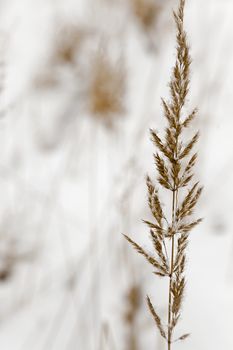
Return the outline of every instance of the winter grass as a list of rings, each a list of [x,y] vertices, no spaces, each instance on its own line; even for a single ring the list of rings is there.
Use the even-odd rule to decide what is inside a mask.
[[[154,159],[157,172],[157,187],[147,175],[148,202],[154,221],[143,220],[150,230],[150,235],[154,249],[154,254],[149,253],[129,237],[125,235],[129,243],[153,266],[155,275],[168,279],[168,299],[167,324],[165,325],[158,314],[149,296],[146,297],[149,310],[161,335],[166,341],[168,350],[172,349],[172,343],[186,339],[190,334],[174,336],[174,332],[180,318],[185,286],[186,251],[190,231],[201,222],[201,219],[193,219],[192,215],[203,188],[197,182],[193,183],[194,171],[197,155],[193,150],[199,138],[198,131],[187,141],[185,137],[186,131],[191,125],[197,113],[197,108],[186,115],[186,103],[190,81],[190,68],[191,60],[184,25],[184,14],[185,0],[180,0],[178,10],[173,13],[177,30],[176,41],[176,59],[169,84],[170,100],[162,99],[163,113],[167,123],[164,138],[160,138],[156,130],[151,130],[151,138],[156,148]],[[162,201],[163,197],[158,190],[159,185],[165,191],[171,192],[169,208],[163,208]]]

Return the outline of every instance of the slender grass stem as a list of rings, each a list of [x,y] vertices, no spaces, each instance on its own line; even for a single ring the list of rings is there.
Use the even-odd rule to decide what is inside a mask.
[[[171,350],[172,332],[171,322],[172,314],[172,281],[174,265],[174,259],[175,239],[173,234],[171,241],[172,239],[171,248],[171,254],[170,271],[169,290],[169,295],[168,314],[168,337],[167,341],[168,345],[168,350]],[[173,191],[172,200],[172,224],[174,227],[175,219],[175,210],[177,203],[177,191],[175,190]]]

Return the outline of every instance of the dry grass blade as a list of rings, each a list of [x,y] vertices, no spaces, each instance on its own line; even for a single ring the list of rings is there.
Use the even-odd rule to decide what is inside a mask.
[[[181,336],[177,339],[173,341],[174,343],[178,341],[181,341],[186,339],[191,335],[188,333],[186,334],[185,334]]]
[[[158,181],[164,188],[168,189],[172,189],[172,184],[171,186],[169,175],[169,171],[166,165],[164,160],[160,157],[158,153],[157,152],[154,156],[155,162],[159,176]]]
[[[191,151],[198,140],[199,136],[199,135],[198,131],[193,137],[186,147],[184,149],[180,155],[179,154],[179,159],[183,159],[184,157],[188,156]]]
[[[161,152],[162,153],[169,159],[171,159],[172,155],[172,154],[167,147],[163,144],[161,140],[157,134],[155,130],[151,129],[150,132],[151,132],[152,140],[152,141],[155,145]]]
[[[177,272],[175,279],[172,283],[171,290],[172,296],[173,294],[172,313],[172,328],[174,328],[177,323],[178,319],[180,318],[181,304],[183,300],[184,291],[185,285],[185,281],[184,277],[180,278],[180,274],[178,273]]]
[[[164,214],[163,212],[161,203],[158,196],[158,193],[149,176],[147,176],[146,180],[148,191],[148,203],[151,210],[152,214],[156,220],[160,228],[162,228],[162,219],[164,218]]]
[[[193,154],[187,165],[185,169],[184,174],[188,174],[192,168],[195,164],[197,157],[197,153]]]
[[[196,107],[191,114],[190,112],[190,114],[184,121],[182,125],[183,125],[183,127],[187,128],[196,116],[197,115],[197,111],[198,111]]]
[[[148,262],[154,267],[158,270],[158,272],[164,275],[167,275],[167,271],[166,270],[155,258],[150,255],[139,245],[126,235],[123,236],[127,239],[127,240],[134,248],[138,253],[145,257]]]
[[[188,191],[188,193],[182,203],[180,207],[180,208],[177,209],[176,213],[177,219],[178,221],[183,219],[187,216],[191,215],[192,213],[193,208],[195,207],[203,189],[202,187],[198,187],[198,183],[195,183],[193,187]]]
[[[188,185],[193,177],[193,173],[191,173],[192,169],[194,166],[196,162],[197,157],[197,153],[194,153],[186,166],[180,181],[179,184],[179,188],[184,187]]]
[[[164,235],[164,230],[160,227],[162,226],[159,226],[146,220],[142,220],[149,228],[153,230],[154,234],[155,232],[157,236],[158,234],[159,239],[162,240]]]
[[[166,339],[167,339],[166,333],[165,332],[162,326],[161,320],[160,318],[156,312],[153,306],[149,297],[147,295],[147,303],[150,311],[157,326],[159,330],[162,337]]]
[[[198,219],[188,224],[182,224],[178,226],[178,231],[181,233],[188,233],[199,224],[204,220],[201,218],[199,219]]]
[[[166,258],[165,254],[167,254],[166,250],[164,255],[163,249],[163,243],[161,241],[160,237],[153,232],[153,230],[150,230],[150,232],[154,248],[157,254],[161,261],[161,263],[164,268],[167,272],[168,275],[169,273],[169,267],[167,261],[167,256]]]
[[[172,153],[176,146],[176,138],[173,130],[168,127],[166,129],[166,144],[170,151],[170,153],[171,151]]]
[[[173,129],[172,128],[176,129],[176,121],[172,111],[168,103],[162,98],[162,101],[164,113],[165,117],[166,117],[169,124],[170,129],[169,130]]]
[[[177,241],[177,252],[174,265],[174,272],[177,272],[179,269],[183,271],[184,270],[185,260],[185,251],[187,247],[188,243],[188,235],[185,231],[185,233],[181,234],[180,238]]]

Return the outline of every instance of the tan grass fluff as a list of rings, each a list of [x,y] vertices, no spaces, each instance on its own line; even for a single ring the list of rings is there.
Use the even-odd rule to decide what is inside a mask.
[[[147,31],[148,29],[152,28],[160,12],[161,8],[156,2],[155,0],[130,0],[130,5],[134,16],[137,21],[141,26],[143,29]]]
[[[125,83],[125,71],[122,64],[120,65],[113,62],[108,56],[105,50],[99,50],[94,56],[92,60],[92,64],[89,84],[88,91],[89,109],[92,115],[103,120],[108,126],[110,126],[114,117],[121,114],[125,111],[124,105]]]

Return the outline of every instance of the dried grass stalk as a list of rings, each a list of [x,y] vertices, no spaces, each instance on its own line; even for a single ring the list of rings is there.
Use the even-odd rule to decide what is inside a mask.
[[[193,186],[191,182],[193,177],[193,170],[197,157],[197,153],[192,153],[199,136],[198,132],[188,141],[184,143],[184,131],[191,123],[196,116],[197,110],[192,111],[186,118],[183,114],[183,108],[185,104],[189,89],[190,65],[191,61],[186,36],[183,25],[185,0],[180,0],[178,10],[174,14],[177,31],[176,39],[177,43],[176,54],[176,60],[169,85],[170,91],[170,101],[162,100],[163,112],[168,124],[165,130],[165,135],[162,139],[155,130],[151,130],[151,137],[157,151],[154,156],[158,176],[157,180],[160,186],[171,193],[171,208],[172,214],[170,220],[165,217],[158,190],[147,175],[148,201],[149,207],[154,218],[154,222],[144,221],[149,227],[154,249],[154,255],[148,253],[139,245],[126,235],[128,241],[155,269],[154,273],[162,277],[168,277],[169,281],[168,306],[168,318],[166,327],[164,326],[149,297],[147,297],[148,306],[161,336],[166,340],[168,350],[171,350],[172,342],[186,339],[189,334],[185,334],[173,341],[174,330],[180,318],[185,286],[186,249],[188,244],[189,234],[192,229],[202,221],[199,219],[190,221],[190,217],[193,213],[202,191],[202,188],[197,181]],[[171,250],[168,255],[168,246]],[[186,186],[190,186],[186,192]]]

